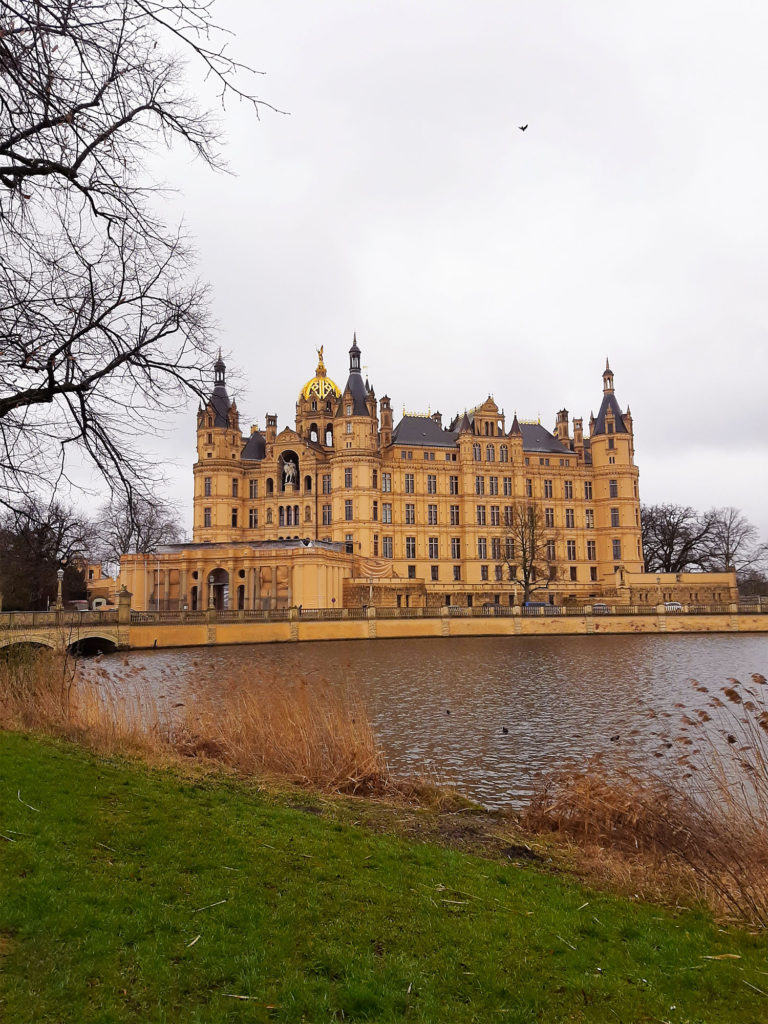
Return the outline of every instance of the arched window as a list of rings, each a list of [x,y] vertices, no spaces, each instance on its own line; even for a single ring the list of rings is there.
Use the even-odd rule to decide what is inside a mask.
[[[286,525],[285,518],[285,507],[281,505],[279,508],[279,526],[282,527]]]
[[[293,525],[296,526],[300,525],[299,505],[295,505],[293,508]]]
[[[319,433],[317,423],[310,424],[309,433],[309,437],[311,441],[318,442],[319,438]]]
[[[325,440],[324,442],[326,446],[331,447],[333,446],[333,429],[332,425],[328,424],[325,430]]]
[[[508,449],[508,445],[501,445],[499,451],[500,458],[500,462],[505,463],[509,461]]]
[[[308,475],[305,478],[304,484],[306,493],[311,493],[312,489],[312,477]]]
[[[271,478],[267,478],[266,483],[266,493],[270,495],[274,493],[274,480]]]
[[[493,445],[489,444],[486,447],[486,462],[493,462],[495,459],[495,453]]]
[[[311,408],[312,412],[317,410],[317,401],[316,399],[312,399],[311,404]]]
[[[473,457],[474,461],[481,461],[482,457],[481,450],[481,446],[476,443],[473,446]]]

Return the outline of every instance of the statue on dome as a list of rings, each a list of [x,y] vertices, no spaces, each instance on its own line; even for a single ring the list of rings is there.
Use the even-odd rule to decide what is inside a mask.
[[[326,374],[326,370],[324,364],[323,358],[324,346],[322,345],[316,350],[318,355],[318,364],[316,370],[316,376],[320,377],[324,377]]]

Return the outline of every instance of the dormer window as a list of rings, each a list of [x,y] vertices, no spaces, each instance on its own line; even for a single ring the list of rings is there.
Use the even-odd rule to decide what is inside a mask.
[[[608,434],[614,434],[614,422],[611,420],[606,420],[606,430]]]
[[[313,411],[317,411],[317,401],[316,399],[312,399],[311,406],[311,410]]]
[[[351,416],[352,414],[353,408],[351,404],[347,404],[345,408],[345,415],[347,416]]]

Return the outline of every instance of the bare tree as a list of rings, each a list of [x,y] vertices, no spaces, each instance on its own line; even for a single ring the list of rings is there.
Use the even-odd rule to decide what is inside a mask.
[[[111,568],[117,567],[122,553],[153,553],[161,546],[178,542],[183,536],[176,509],[157,498],[148,499],[136,494],[131,502],[123,495],[114,495],[112,501],[102,508],[99,516],[98,529],[100,540],[98,552],[100,560]]]
[[[646,571],[674,573],[703,569],[707,560],[714,527],[712,513],[699,513],[691,507],[668,504],[641,506],[642,539]]]
[[[559,577],[556,561],[558,535],[554,527],[549,527],[542,509],[534,503],[519,502],[506,508],[503,529],[497,540],[498,563],[510,581],[517,581],[521,588],[520,599],[522,603],[528,602],[533,594],[540,590],[545,590]]]
[[[713,508],[708,514],[712,522],[705,567],[710,571],[720,571],[735,570],[740,580],[745,579],[751,571],[758,572],[766,567],[768,560],[768,543],[760,542],[757,528],[746,517],[740,510],[733,507]]]
[[[0,503],[15,505],[30,486],[56,482],[70,448],[80,448],[106,478],[130,493],[146,476],[147,466],[135,438],[164,410],[190,392],[202,395],[211,357],[211,324],[205,287],[193,278],[190,248],[178,230],[168,228],[155,211],[162,196],[147,169],[151,154],[181,139],[208,166],[222,168],[216,119],[189,97],[180,52],[218,85],[222,102],[233,95],[259,107],[261,101],[238,85],[247,70],[227,55],[223,30],[214,21],[212,0],[11,0],[5,0],[0,13],[0,454]]]
[[[94,541],[93,526],[77,511],[57,501],[47,505],[36,499],[28,498],[16,509],[6,511],[0,518],[0,592],[5,609],[42,609],[55,601],[57,590],[57,570],[64,569],[63,586],[64,599],[86,597],[84,570]]]

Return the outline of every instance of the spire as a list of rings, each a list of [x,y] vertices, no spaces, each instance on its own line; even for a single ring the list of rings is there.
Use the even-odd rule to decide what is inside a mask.
[[[516,412],[514,414],[513,420],[509,434],[509,436],[521,436],[522,432],[519,424],[518,419]]]
[[[367,386],[363,381],[361,371],[361,353],[357,344],[356,331],[353,335],[353,343],[349,351],[350,360],[349,375],[345,389],[343,394],[352,397],[353,411],[354,416],[362,415],[369,416],[370,412],[366,403],[368,392]],[[342,410],[349,403],[342,398],[339,403],[337,415],[343,415]]]
[[[214,385],[216,386],[220,385],[225,386],[225,364],[222,358],[221,346],[219,347],[217,360],[214,364]]]
[[[350,359],[350,373],[360,373],[360,350],[357,344],[356,337],[356,331],[353,334],[353,344],[349,351]]]
[[[603,392],[613,394],[614,389],[613,374],[610,368],[608,358],[606,358],[606,367],[603,373]]]

